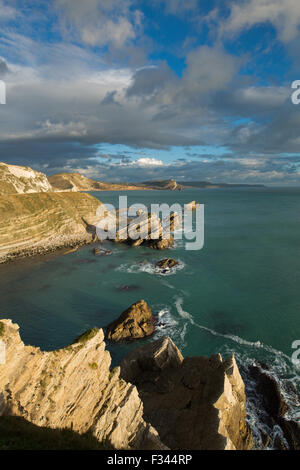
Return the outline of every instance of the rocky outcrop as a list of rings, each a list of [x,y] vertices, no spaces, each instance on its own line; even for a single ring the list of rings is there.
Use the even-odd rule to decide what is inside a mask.
[[[105,256],[113,254],[111,250],[102,249],[95,247],[93,250],[93,252],[95,256],[100,256],[98,255]]]
[[[51,251],[57,248],[74,246],[90,242],[95,238],[95,234],[84,221],[84,216],[89,216],[91,220],[95,219],[97,209],[101,204],[99,200],[87,194],[60,193],[41,193],[37,194],[11,195],[0,196],[0,217],[1,221],[0,232],[0,263],[13,258]]]
[[[0,163],[0,195],[19,194],[42,192],[49,192],[53,191],[53,189],[47,178],[44,174],[34,170],[28,167],[9,165],[4,163]]]
[[[143,405],[139,397],[136,387],[120,378],[120,368],[110,369],[111,359],[109,352],[105,348],[103,331],[95,328],[80,336],[75,343],[61,350],[46,352],[34,347],[24,345],[19,335],[19,327],[8,320],[1,320],[0,339],[4,342],[6,349],[6,363],[0,365],[0,416],[7,415],[19,416],[36,425],[56,429],[68,428],[81,434],[89,432],[100,442],[105,442],[118,449],[167,449],[161,441],[156,430],[143,420]]]
[[[144,405],[144,416],[158,431],[163,442],[172,449],[197,449],[204,450],[243,449],[250,449],[253,445],[251,432],[245,420],[246,415],[245,408],[246,399],[244,384],[233,356],[224,361],[221,356],[183,358],[180,352],[170,338],[166,337],[130,353],[121,363],[121,375],[124,379],[136,385]]]
[[[166,258],[161,260],[156,263],[156,267],[163,271],[168,271],[179,264],[179,262],[178,261],[171,258]]]
[[[116,342],[120,341],[144,338],[153,334],[155,321],[150,308],[144,300],[140,300],[124,311],[119,318],[108,325],[106,335],[108,339]]]
[[[186,204],[185,205],[185,209],[188,210],[196,210],[199,206],[198,202],[197,204],[196,201],[192,201]]]
[[[91,433],[99,442],[117,449],[149,449],[153,450],[174,449],[250,449],[252,444],[252,437],[245,421],[245,399],[244,386],[234,356],[223,361],[220,355],[206,357],[184,358],[170,338],[166,337],[133,351],[122,361],[121,366],[111,370],[111,357],[105,347],[103,330],[94,327],[81,335],[69,346],[61,350],[46,352],[31,346],[25,346],[19,335],[19,327],[8,320],[0,320],[0,339],[4,343],[6,355],[4,363],[0,363],[0,416],[13,416],[20,417],[36,426],[54,429],[70,429],[80,434]]]
[[[143,245],[153,249],[162,250],[167,249],[174,244],[173,236],[164,230],[160,218],[154,213],[143,212],[135,219],[130,219],[124,224],[117,230],[115,240],[116,242],[125,243],[135,247]]]

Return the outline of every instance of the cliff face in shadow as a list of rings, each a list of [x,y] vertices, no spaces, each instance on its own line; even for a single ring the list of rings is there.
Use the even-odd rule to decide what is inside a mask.
[[[89,243],[92,239],[94,234],[89,232],[83,219],[86,215],[92,220],[96,215],[97,208],[101,204],[99,200],[87,194],[79,193],[37,193],[33,194],[11,195],[0,196],[0,217],[1,221],[0,232],[0,262],[4,262],[15,257],[43,252],[65,246],[71,246],[77,243]]]
[[[129,354],[121,363],[121,376],[136,385],[144,405],[144,417],[156,428],[165,444],[172,449],[229,450],[247,450],[252,448],[253,444],[252,434],[246,422],[246,413],[245,408],[246,402],[245,387],[233,355],[224,362],[219,354],[209,357],[196,357],[184,358],[174,343],[168,336],[138,349]]]

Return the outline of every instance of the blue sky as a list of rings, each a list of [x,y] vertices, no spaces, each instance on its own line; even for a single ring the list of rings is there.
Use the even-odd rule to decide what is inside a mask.
[[[0,80],[5,81],[7,89],[7,105],[0,105],[0,160],[13,164],[27,165],[49,174],[64,171],[79,171],[88,176],[108,181],[136,181],[171,177],[180,180],[204,180],[227,182],[294,185],[300,182],[300,107],[291,103],[291,83],[300,78],[299,48],[300,30],[300,1],[293,0],[126,0],[0,0]]]

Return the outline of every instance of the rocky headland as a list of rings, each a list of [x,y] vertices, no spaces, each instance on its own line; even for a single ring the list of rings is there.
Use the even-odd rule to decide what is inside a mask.
[[[120,367],[111,369],[111,357],[105,347],[104,336],[102,329],[93,328],[76,339],[73,344],[61,350],[46,352],[31,346],[25,346],[19,335],[19,327],[8,320],[0,320],[1,339],[6,347],[6,363],[0,366],[0,416],[18,416],[35,425],[55,429],[71,429],[80,434],[90,433],[100,442],[104,442],[117,449],[250,449],[252,445],[251,432],[245,420],[245,398],[244,385],[233,357],[223,361],[220,355],[210,357],[184,358],[170,338],[166,337],[136,350],[124,359]]]

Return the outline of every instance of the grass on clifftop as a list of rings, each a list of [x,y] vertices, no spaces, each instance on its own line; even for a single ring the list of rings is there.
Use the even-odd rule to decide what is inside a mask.
[[[14,416],[2,416],[0,419],[0,451],[5,450],[108,450],[112,448],[106,444],[100,443],[93,437],[91,433],[87,433],[82,435],[70,430],[61,430],[39,427],[27,421],[23,418]]]
[[[73,344],[80,343],[84,343],[93,338],[99,331],[99,329],[95,327],[90,329],[89,329],[81,335],[74,340]]]

